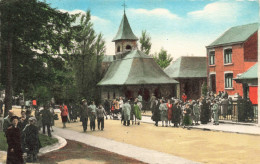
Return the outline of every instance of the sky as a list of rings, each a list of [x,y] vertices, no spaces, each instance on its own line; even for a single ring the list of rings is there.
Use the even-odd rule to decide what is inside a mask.
[[[258,22],[259,20],[259,2],[256,0],[125,0],[126,8],[125,11],[132,30],[139,39],[143,30],[145,29],[150,36],[152,44],[151,53],[158,53],[161,48],[165,49],[175,60],[181,56],[206,56],[206,50],[205,46],[209,45],[231,27],[241,25]],[[50,6],[59,10],[71,13],[84,12],[90,9],[92,17],[91,19],[97,33],[102,33],[106,42],[106,55],[114,55],[115,51],[114,42],[111,41],[115,36],[117,32],[123,15],[124,9],[123,5],[124,0],[45,0]]]

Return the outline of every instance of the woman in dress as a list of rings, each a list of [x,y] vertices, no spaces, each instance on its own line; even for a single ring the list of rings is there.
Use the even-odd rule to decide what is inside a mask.
[[[170,99],[168,99],[168,101],[166,105],[167,107],[167,112],[168,122],[169,126],[171,126],[170,123],[172,119],[172,109],[173,111],[172,107],[173,109],[173,105]]]

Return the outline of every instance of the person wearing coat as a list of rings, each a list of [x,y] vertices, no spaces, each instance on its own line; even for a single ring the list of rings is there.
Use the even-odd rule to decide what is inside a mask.
[[[6,163],[9,164],[23,164],[24,162],[22,154],[23,156],[23,154],[21,146],[21,134],[20,130],[17,125],[18,125],[18,119],[20,119],[16,116],[12,116],[10,119],[11,123],[12,123],[10,127],[8,127],[6,131],[7,145],[8,143],[7,158]]]
[[[86,100],[82,100],[82,103],[80,107],[80,120],[82,123],[84,133],[85,131],[86,133],[88,123],[88,119],[89,111]]]
[[[216,104],[216,100],[214,100],[213,103],[212,111],[213,113],[213,117],[214,115],[213,120],[214,118],[214,123],[212,124],[216,125],[219,125],[219,118],[218,113],[219,107],[217,103]]]
[[[150,99],[150,109],[152,112],[153,114],[155,103],[156,98],[153,93]]]
[[[13,115],[14,117],[14,113],[13,110],[9,110],[8,113],[8,115],[4,118],[3,125],[3,131],[5,134],[7,130],[12,124],[11,119]]]
[[[195,125],[199,125],[198,120],[199,122],[199,116],[200,114],[198,102],[195,102],[193,106],[193,113],[194,117]]]
[[[166,103],[167,109],[167,113],[168,123],[170,127],[172,125],[170,125],[172,118],[172,109],[173,105],[170,99],[169,98],[167,105]]]
[[[172,122],[174,125],[174,127],[178,127],[180,124],[180,123],[182,112],[181,108],[180,103],[177,99],[174,106],[173,104],[172,110],[173,108],[172,117]]]
[[[97,115],[96,111],[97,109],[94,101],[92,101],[92,103],[89,107],[88,105],[89,111],[90,125],[90,129],[93,131],[95,131],[95,122]]]
[[[68,119],[68,110],[67,106],[63,103],[62,107],[61,105],[60,107],[61,115],[63,126],[63,128],[66,128],[66,123]]]
[[[228,98],[225,98],[221,101],[222,111],[223,116],[225,119],[227,114],[229,102]]]
[[[96,112],[97,112],[98,126],[99,131],[100,129],[100,123],[101,125],[101,129],[103,132],[104,128],[104,117],[105,115],[107,119],[107,115],[105,111],[105,110],[101,104],[100,103],[99,107],[98,107]]]
[[[51,133],[50,129],[52,121],[52,115],[49,109],[48,108],[49,106],[48,105],[44,105],[43,110],[40,112],[42,116],[42,122],[43,130],[43,134],[45,134],[45,127],[47,127],[48,136],[51,137]]]
[[[167,128],[168,125],[167,110],[167,107],[164,101],[162,100],[160,100],[160,104],[159,108],[161,116],[162,125],[164,128],[164,122]]]
[[[155,103],[153,107],[154,108],[152,116],[152,120],[155,121],[155,126],[158,126],[158,122],[161,121],[161,117],[160,113],[159,106],[160,105],[158,100],[155,100]]]
[[[138,125],[140,125],[140,120],[142,119],[141,110],[137,104],[137,103],[136,101],[133,108],[134,110],[133,109],[134,113],[133,111],[135,118],[135,125],[136,123],[136,118],[138,121]]]
[[[37,155],[41,146],[39,138],[38,129],[36,125],[35,127],[36,119],[35,117],[30,117],[29,120],[29,124],[27,124],[23,131],[24,136],[25,146],[27,149],[27,162],[36,162],[37,160]]]
[[[183,120],[184,128],[187,126],[189,130],[189,126],[192,124],[191,114],[192,110],[191,112],[190,104],[187,103],[185,106],[184,110],[183,113],[184,111],[184,116]]]
[[[130,124],[130,119],[131,107],[129,103],[129,101],[126,101],[122,108],[123,113],[124,117],[124,121],[123,125],[125,126],[129,126]]]

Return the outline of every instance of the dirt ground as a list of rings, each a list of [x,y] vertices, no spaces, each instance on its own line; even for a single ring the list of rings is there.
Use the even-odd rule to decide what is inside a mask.
[[[140,162],[131,158],[126,157],[97,148],[83,144],[79,142],[68,140],[67,141],[67,145],[63,148],[59,150],[45,154],[45,155],[39,157],[39,160],[41,164],[57,164],[55,163],[62,164],[74,163],[77,164],[87,164],[85,163],[92,164],[118,164],[122,163],[129,164],[135,163],[133,164],[142,164],[142,162]]]
[[[230,163],[243,164],[245,163],[256,164],[260,163],[260,136],[247,135],[241,134],[218,132],[195,130],[189,130],[180,128],[166,127],[156,127],[151,124],[142,123],[141,125],[137,125],[126,127],[120,124],[120,121],[116,120],[105,120],[105,131],[89,131],[89,126],[87,132],[87,133],[95,136],[99,136],[134,145],[167,153],[187,159],[204,163],[215,163],[219,164],[224,163]],[[67,123],[67,129],[69,129],[82,132],[81,122],[74,123]],[[62,127],[61,119],[55,121],[55,126]]]
[[[245,163],[256,164],[260,163],[260,136],[246,135],[241,134],[217,132],[197,130],[189,130],[180,128],[166,127],[156,127],[151,124],[142,123],[141,125],[135,125],[128,127],[122,126],[118,120],[105,120],[105,131],[89,131],[89,126],[87,132],[87,133],[95,136],[99,136],[134,145],[167,153],[195,161],[206,163],[241,163],[241,164]],[[66,124],[68,129],[69,129],[81,132],[83,130],[80,122]],[[55,124],[58,127],[62,127],[61,120],[57,120]]]

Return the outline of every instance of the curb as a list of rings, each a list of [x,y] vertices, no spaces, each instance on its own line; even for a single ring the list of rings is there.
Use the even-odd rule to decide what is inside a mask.
[[[243,132],[236,132],[224,130],[218,130],[207,128],[202,128],[194,127],[190,126],[190,129],[193,129],[207,131],[220,132],[231,133],[242,134],[246,135],[259,136],[260,136],[260,134],[256,134]]]
[[[54,144],[55,145],[50,145],[40,149],[38,155],[40,156],[47,153],[60,149],[66,146],[67,145],[67,141],[63,138],[59,136],[55,135],[53,135],[53,137],[58,139],[58,143]]]
[[[214,129],[203,127],[190,126],[190,129],[193,129],[205,131],[211,131],[218,132],[233,133],[240,134],[249,135],[256,136],[260,136],[260,134],[255,133],[241,132],[230,131],[226,130]],[[251,127],[257,127],[257,125],[248,124],[242,125],[244,124],[228,123],[222,123],[224,124],[237,125],[241,125]],[[143,121],[141,120],[142,123],[153,124],[152,122],[147,121]]]

